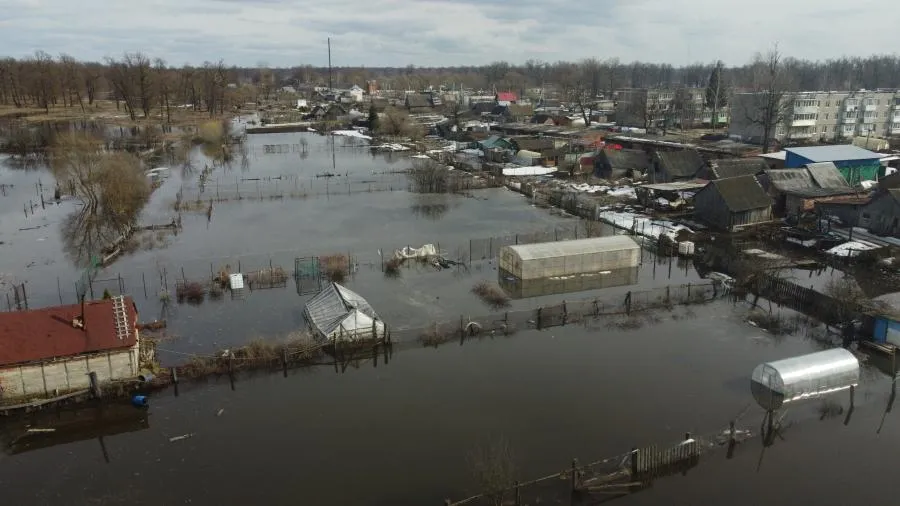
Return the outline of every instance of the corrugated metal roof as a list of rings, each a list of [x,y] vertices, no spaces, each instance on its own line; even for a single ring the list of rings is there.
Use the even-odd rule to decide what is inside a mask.
[[[814,162],[839,161],[880,159],[881,155],[877,153],[852,145],[832,145],[828,146],[816,146],[789,148],[785,149],[786,152],[795,154]]]
[[[0,313],[0,365],[23,363],[131,347],[136,343],[136,334],[131,330],[123,340],[118,338],[112,299],[84,303],[84,329],[73,327],[73,320],[82,314],[82,306],[78,304],[50,307],[31,310]],[[133,300],[125,296],[124,301],[129,323],[133,325],[137,322],[137,313]]]
[[[372,319],[378,319],[378,315],[364,298],[351,290],[336,283],[332,283],[323,288],[320,292],[307,302],[304,311],[308,321],[322,336],[328,336],[345,322],[348,318],[359,319],[359,313],[368,317],[367,322],[370,326]]]
[[[725,202],[729,210],[733,212],[740,212],[755,209],[765,208],[772,205],[772,200],[761,186],[755,176],[746,175],[732,178],[727,178],[715,180],[709,183],[721,196]],[[701,191],[710,191],[708,188]]]
[[[851,188],[833,162],[820,162],[816,163],[807,164],[806,167],[808,169],[813,180],[819,187],[827,189],[849,189]]]
[[[814,183],[808,170],[804,168],[798,169],[778,169],[768,170],[765,172],[773,186],[781,191],[787,191],[813,187]]]
[[[640,247],[631,237],[622,235],[617,236],[539,243],[523,245],[506,246],[517,254],[522,261],[545,258],[553,258],[603,252],[639,249]]]

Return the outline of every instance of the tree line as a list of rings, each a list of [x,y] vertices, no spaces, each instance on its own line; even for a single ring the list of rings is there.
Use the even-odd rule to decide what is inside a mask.
[[[207,62],[200,66],[169,67],[161,58],[152,58],[142,53],[126,53],[120,58],[108,58],[103,62],[81,62],[66,54],[55,57],[43,51],[37,51],[33,56],[21,59],[7,58],[0,59],[0,104],[20,108],[40,108],[48,112],[55,107],[80,108],[83,112],[100,98],[112,100],[134,120],[139,117],[148,118],[155,110],[170,121],[173,107],[188,107],[196,111],[207,111],[211,117],[220,114],[242,98],[235,93],[228,93],[228,84],[236,81],[237,69],[226,67],[223,61]]]

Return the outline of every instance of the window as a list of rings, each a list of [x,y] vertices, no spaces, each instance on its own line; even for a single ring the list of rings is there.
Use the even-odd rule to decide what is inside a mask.
[[[865,105],[868,106],[875,105],[875,103],[874,99],[870,98],[866,98],[868,99],[865,99]]]
[[[830,107],[830,101],[826,101],[825,106],[826,107]]]
[[[829,115],[827,112],[825,115],[825,118],[823,119],[827,120],[829,119]]]

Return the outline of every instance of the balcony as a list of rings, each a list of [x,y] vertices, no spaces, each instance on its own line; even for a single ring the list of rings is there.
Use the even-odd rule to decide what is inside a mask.
[[[873,112],[877,110],[877,106],[873,104],[869,105],[865,105],[864,107],[864,111],[871,112]]]
[[[862,123],[867,124],[871,124],[875,123],[877,118],[874,116],[866,116],[862,118]]]
[[[791,131],[790,136],[791,139],[807,139],[812,137],[816,134],[814,131],[803,130],[799,131]]]
[[[793,110],[794,114],[814,114],[818,113],[819,107],[814,105],[813,106],[809,106],[795,107]]]
[[[801,120],[793,120],[791,124],[792,127],[812,127],[816,125],[816,119],[803,119]]]
[[[893,135],[900,135],[900,125],[894,125],[894,127],[889,130],[890,134]]]

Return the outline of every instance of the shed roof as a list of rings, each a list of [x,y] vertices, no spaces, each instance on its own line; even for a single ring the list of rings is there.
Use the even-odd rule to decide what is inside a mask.
[[[553,139],[547,138],[521,137],[512,139],[520,151],[521,150],[537,151],[540,152],[546,150],[552,150],[555,146]]]
[[[806,167],[810,173],[812,179],[819,187],[827,189],[849,189],[851,188],[833,162],[820,162],[816,163],[807,164]]]
[[[667,172],[670,176],[681,177],[693,177],[705,166],[705,162],[698,152],[693,149],[686,149],[682,150],[663,152],[656,152],[655,156],[659,162],[660,167]]]
[[[765,208],[772,205],[772,200],[759,183],[755,176],[747,175],[727,178],[711,181],[708,187],[701,191],[709,191],[711,186],[720,194],[729,210],[733,212],[740,212],[754,209]]]
[[[620,170],[637,169],[645,170],[650,166],[650,161],[646,153],[642,150],[624,149],[617,150],[615,149],[604,149],[602,152],[612,169],[622,169]]]
[[[379,319],[374,310],[364,298],[351,290],[336,283],[330,283],[306,303],[305,314],[310,324],[323,335],[327,336],[335,330],[353,313],[358,312],[372,319]]]
[[[637,189],[644,188],[649,190],[660,191],[694,191],[707,187],[708,181],[702,180],[695,180],[693,181],[680,181],[665,183],[646,184],[634,187]]]
[[[816,146],[785,148],[786,152],[798,155],[813,162],[863,160],[880,159],[882,155],[856,146],[849,145],[842,145]]]
[[[132,330],[121,340],[117,333],[112,299],[84,303],[84,329],[73,327],[73,320],[82,314],[81,304],[57,306],[31,310],[0,313],[0,365],[24,363],[132,347],[136,342],[136,333]],[[137,320],[137,310],[131,297],[124,297],[124,303],[132,328]]]
[[[786,151],[777,151],[779,152],[767,153],[757,155],[762,158],[777,160],[786,160]]]
[[[730,159],[721,159],[712,161],[710,164],[713,175],[718,179],[734,177],[746,175],[756,175],[761,173],[768,169],[768,165],[761,158],[732,158]]]
[[[810,173],[806,168],[799,168],[797,169],[774,169],[765,171],[772,185],[777,189],[781,191],[787,191],[808,188],[815,186]]]
[[[571,256],[585,254],[637,249],[641,247],[631,237],[622,235],[541,243],[507,246],[517,254],[522,261],[530,260]]]
[[[503,101],[514,102],[518,100],[517,94],[513,92],[498,92],[495,98],[499,101]]]
[[[406,107],[431,107],[431,103],[430,96],[416,93],[406,94]]]

